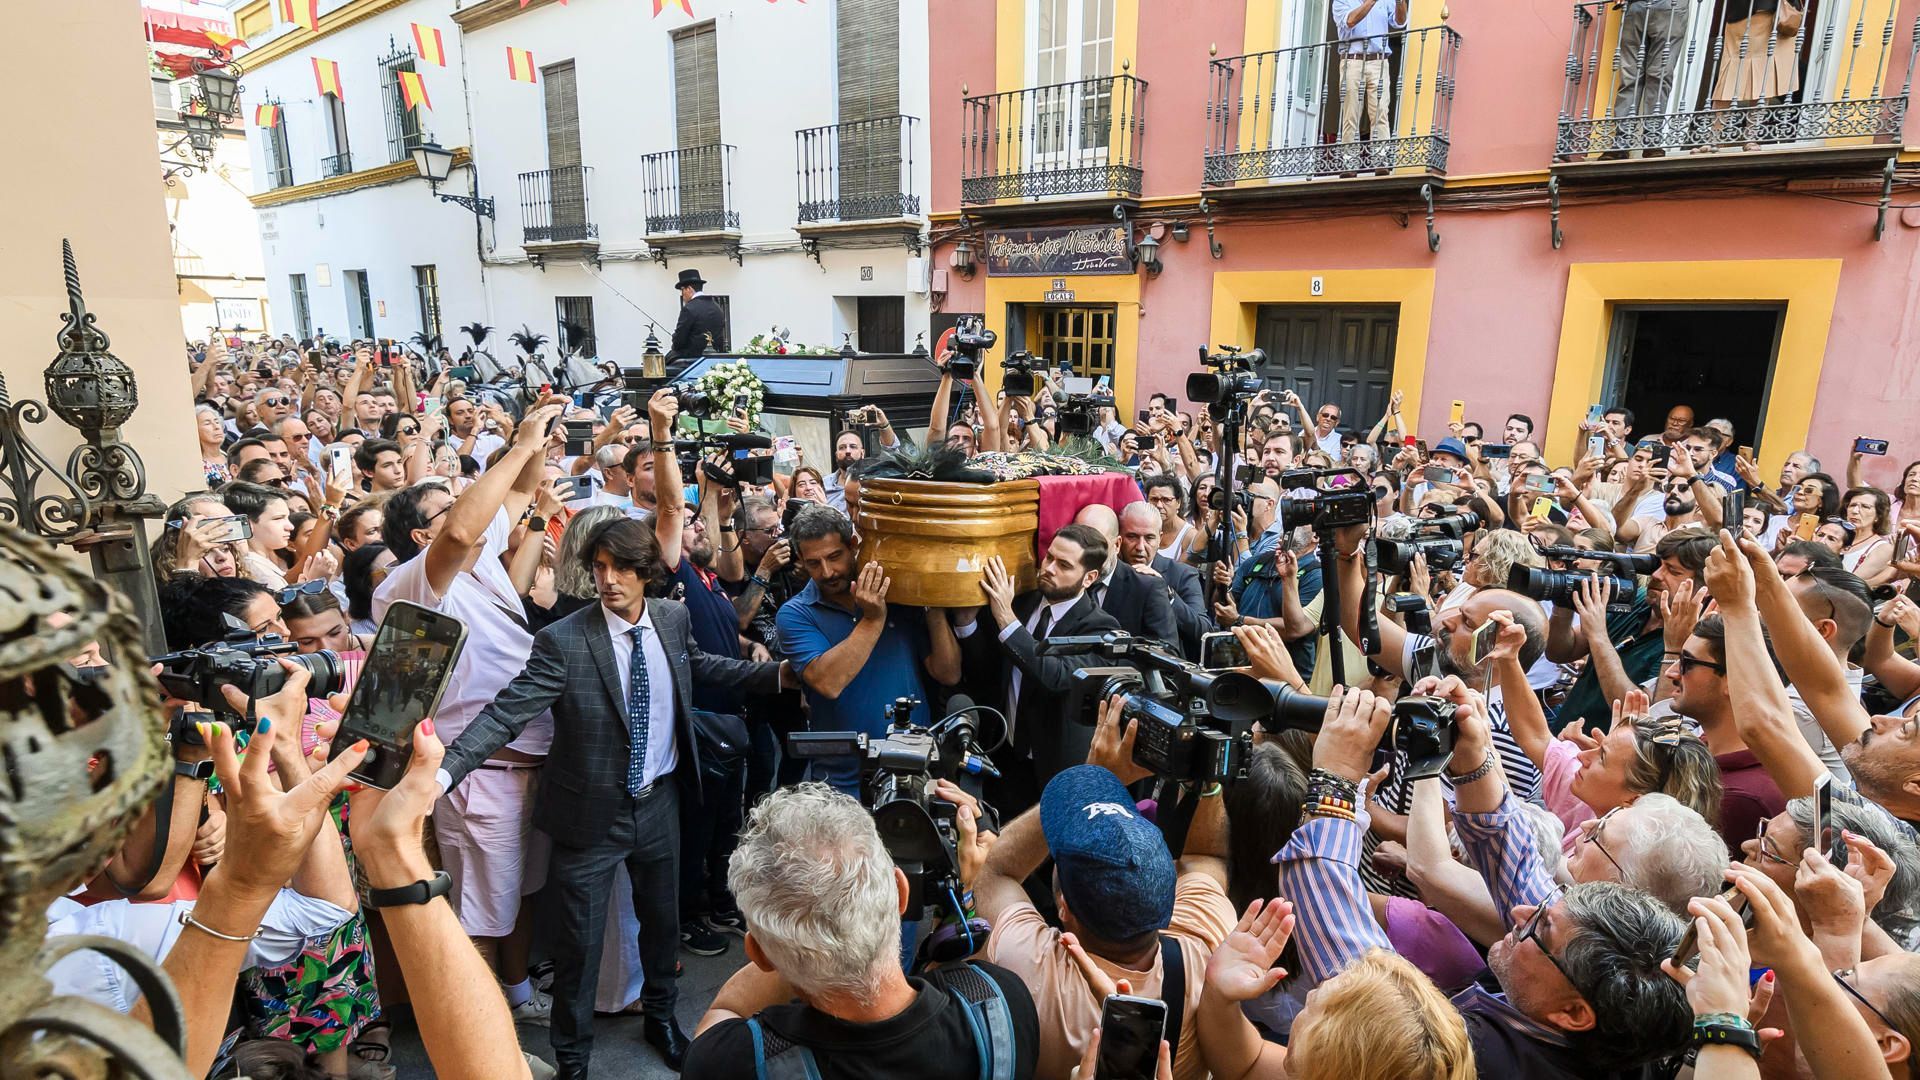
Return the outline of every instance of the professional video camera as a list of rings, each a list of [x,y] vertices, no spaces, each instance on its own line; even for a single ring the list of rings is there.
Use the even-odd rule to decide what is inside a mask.
[[[948,717],[929,726],[915,726],[910,719],[918,700],[901,697],[890,706],[887,732],[876,738],[860,732],[794,732],[787,736],[787,752],[798,759],[858,757],[861,769],[861,798],[870,811],[887,852],[909,881],[908,913],[923,912],[936,901],[944,901],[951,911],[959,905],[957,806],[934,794],[937,780],[959,781],[961,774],[999,776],[999,772],[975,742],[977,707],[963,695],[952,697]],[[984,831],[999,831],[991,808],[981,804],[988,818],[978,825]]]
[[[985,328],[978,316],[960,320],[956,326],[954,334],[949,343],[954,355],[944,367],[956,382],[962,382],[973,379],[977,374],[981,351],[994,347],[997,341],[996,333]]]
[[[1065,401],[1058,405],[1056,424],[1058,435],[1063,438],[1069,435],[1090,436],[1096,425],[1096,412],[1101,409],[1114,407],[1114,399],[1110,390],[1096,388],[1092,392],[1067,394]]]
[[[338,691],[343,684],[338,655],[328,650],[300,655],[296,644],[273,634],[256,634],[233,615],[222,615],[228,632],[221,642],[149,658],[149,663],[162,665],[157,679],[170,697],[197,704],[227,720],[249,721],[244,728],[250,731],[252,717],[239,717],[221,692],[223,686],[232,686],[244,693],[250,702],[276,693],[284,687],[288,673],[277,662],[282,657],[306,669],[310,676],[306,696],[321,699]]]
[[[765,434],[748,432],[705,436],[692,442],[696,455],[701,450],[720,452],[725,458],[724,464],[711,461],[701,462],[700,469],[713,482],[737,489],[744,484],[762,485],[771,483],[773,459],[770,455],[757,454],[752,451],[772,449],[772,439]],[[691,471],[683,469],[683,476],[692,476]],[[676,450],[682,444],[676,441]]]
[[[1315,493],[1309,497],[1287,497],[1280,500],[1279,516],[1284,528],[1291,529],[1311,525],[1322,536],[1333,529],[1370,523],[1373,515],[1374,501],[1366,476],[1351,468],[1289,470],[1282,473],[1278,481],[1282,490],[1310,489]]]
[[[1087,667],[1073,671],[1066,716],[1088,726],[1097,722],[1100,703],[1115,694],[1122,696],[1122,721],[1141,725],[1135,736],[1134,762],[1164,779],[1201,784],[1233,781],[1245,776],[1251,747],[1251,726],[1257,722],[1267,732],[1290,729],[1318,732],[1329,701],[1240,671],[1208,671],[1184,660],[1159,643],[1111,631],[1105,634],[1049,638],[1039,646],[1043,655],[1099,654],[1108,659],[1130,661],[1139,666]],[[1394,719],[1379,749],[1405,755],[1404,775],[1412,781],[1438,775],[1451,758],[1456,728],[1453,704],[1433,696],[1409,695],[1394,703]]]
[[[1197,404],[1224,405],[1236,398],[1255,396],[1264,387],[1265,379],[1252,369],[1265,367],[1268,358],[1264,350],[1257,348],[1243,353],[1238,346],[1219,345],[1220,353],[1208,354],[1203,345],[1198,349],[1202,365],[1210,370],[1189,374],[1186,385],[1186,397]]]
[[[1035,372],[1045,367],[1044,359],[1035,357],[1029,352],[1022,350],[1011,353],[1001,362],[1003,390],[1011,397],[1031,397],[1036,391],[1039,382],[1035,377]]]
[[[1632,608],[1638,589],[1637,575],[1651,574],[1661,565],[1658,555],[1594,551],[1564,546],[1542,546],[1537,549],[1544,558],[1571,563],[1591,563],[1593,569],[1556,569],[1516,566],[1510,571],[1507,588],[1539,601],[1549,601],[1559,604],[1572,604],[1582,583],[1590,579],[1604,567],[1603,584],[1608,590],[1608,609],[1623,611]]]
[[[1373,564],[1380,570],[1389,574],[1405,574],[1416,555],[1424,555],[1429,571],[1457,569],[1464,561],[1464,537],[1481,526],[1481,518],[1471,511],[1425,519],[1403,519],[1413,521],[1412,534],[1405,539],[1373,538]]]

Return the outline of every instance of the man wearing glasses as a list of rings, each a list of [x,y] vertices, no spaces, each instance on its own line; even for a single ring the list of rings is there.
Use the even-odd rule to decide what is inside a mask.
[[[1287,533],[1279,514],[1280,489],[1274,479],[1264,479],[1249,485],[1247,491],[1251,506],[1249,517],[1251,543],[1245,555],[1230,572],[1225,561],[1214,564],[1214,582],[1227,588],[1227,597],[1216,596],[1212,613],[1221,630],[1251,622],[1273,626],[1287,643],[1298,671],[1313,671],[1317,626],[1305,609],[1320,595],[1322,570],[1314,551],[1298,558],[1289,550],[1282,550]]]
[[[1741,735],[1734,718],[1725,659],[1725,628],[1719,616],[1700,618],[1680,649],[1665,654],[1663,678],[1674,711],[1696,722],[1719,767],[1723,789],[1719,829],[1729,848],[1736,848],[1753,834],[1758,824],[1784,811],[1786,797]]]
[[[1338,430],[1341,413],[1339,406],[1332,403],[1323,404],[1315,414],[1309,415],[1302,400],[1295,392],[1287,391],[1283,399],[1283,404],[1290,406],[1299,413],[1308,439],[1336,460],[1340,460],[1341,440]]]
[[[1423,680],[1415,692],[1438,694],[1456,705],[1459,727],[1448,771],[1456,794],[1454,825],[1468,862],[1483,875],[1507,932],[1487,953],[1493,989],[1477,982],[1450,999],[1465,1021],[1480,1075],[1491,1077],[1583,1077],[1631,1068],[1685,1048],[1693,1021],[1683,990],[1658,967],[1680,939],[1685,923],[1657,899],[1632,887],[1607,881],[1558,886],[1543,866],[1520,803],[1508,788],[1493,749],[1485,703],[1456,678]],[[1392,713],[1388,702],[1363,690],[1333,695],[1315,746],[1301,822],[1278,857],[1280,893],[1294,902],[1301,993],[1323,983],[1369,950],[1394,948],[1372,912],[1357,866],[1369,821],[1360,789]]]

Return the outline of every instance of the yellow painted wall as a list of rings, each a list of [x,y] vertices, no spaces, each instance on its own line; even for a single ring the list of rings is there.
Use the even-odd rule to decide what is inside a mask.
[[[1549,460],[1573,460],[1579,423],[1602,389],[1614,310],[1620,304],[1668,302],[1784,302],[1786,307],[1765,415],[1763,437],[1756,449],[1762,474],[1771,476],[1791,453],[1805,446],[1827,345],[1842,264],[1840,259],[1593,263],[1574,264],[1570,269],[1547,431],[1551,433],[1545,451]]]
[[[1118,416],[1132,416],[1139,341],[1140,279],[1138,274],[1112,275],[1064,276],[1065,287],[1075,293],[1074,304],[1114,304],[1116,309],[1113,382]],[[1050,277],[988,277],[985,286],[984,318],[986,326],[1001,337],[1001,355],[1018,346],[1007,339],[1007,307],[1012,304],[1041,304],[1054,279]],[[991,395],[999,386],[998,362],[987,365],[986,380]]]

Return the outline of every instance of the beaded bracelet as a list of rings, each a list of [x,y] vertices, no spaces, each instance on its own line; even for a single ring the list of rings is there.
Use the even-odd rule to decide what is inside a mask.
[[[1330,789],[1332,793],[1350,801],[1358,798],[1358,782],[1333,773],[1324,769],[1315,768],[1310,771],[1308,784],[1309,792],[1325,791]]]
[[[1357,816],[1350,807],[1344,807],[1333,801],[1309,801],[1302,804],[1302,815],[1337,818],[1348,821],[1357,821]]]

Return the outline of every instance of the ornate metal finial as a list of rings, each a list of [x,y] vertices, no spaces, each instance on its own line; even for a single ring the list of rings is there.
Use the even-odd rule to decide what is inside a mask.
[[[1126,58],[1122,60],[1122,66],[1123,74],[1129,72],[1130,72],[1131,62],[1130,58]]]
[[[55,338],[61,352],[45,371],[48,404],[59,418],[92,437],[96,433],[119,429],[137,408],[138,398],[132,369],[110,352],[110,338],[96,326],[96,317],[86,310],[71,242],[63,239],[63,272],[70,310],[61,317],[64,325]]]
[[[1209,54],[1210,58],[1217,58],[1218,52],[1218,48],[1217,43],[1210,43],[1209,50]]]
[[[1440,21],[1444,24],[1450,17],[1450,10],[1444,1],[1439,14]]]

